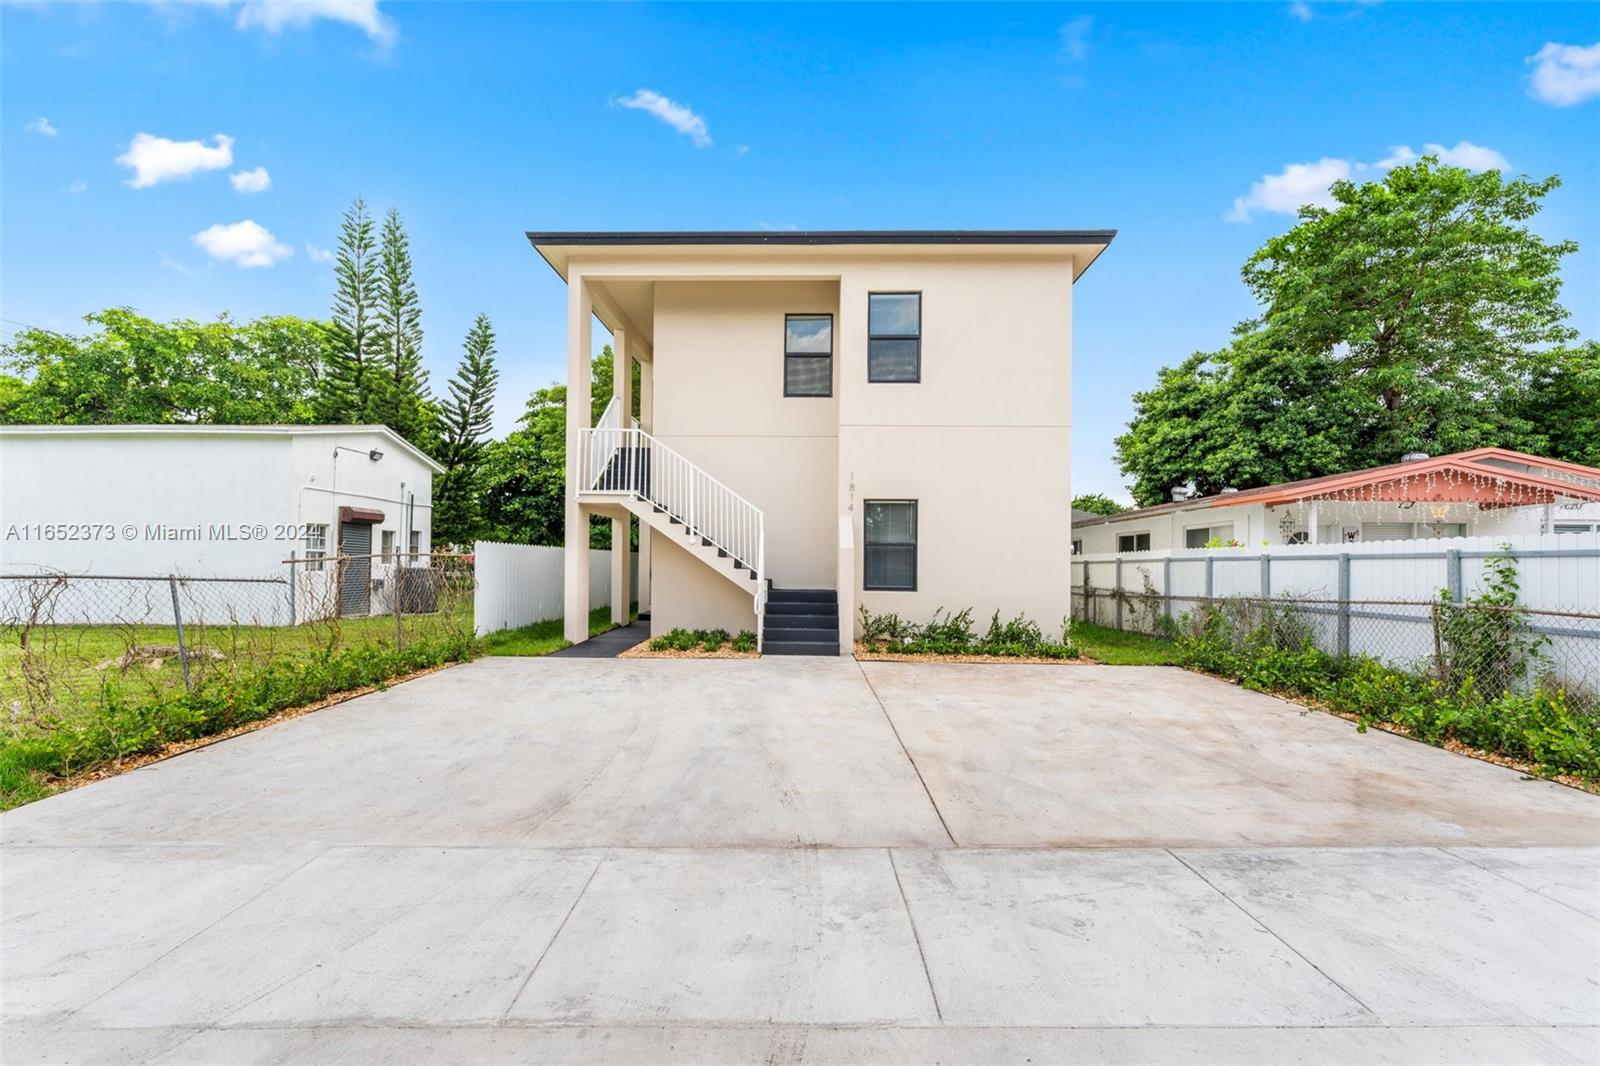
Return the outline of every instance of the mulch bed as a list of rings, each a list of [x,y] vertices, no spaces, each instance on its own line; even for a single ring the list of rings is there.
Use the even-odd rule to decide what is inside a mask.
[[[989,664],[1094,665],[1096,660],[1081,657],[1068,659],[1018,656],[1003,656],[976,654],[948,654],[918,653],[912,654],[892,652],[875,647],[863,641],[856,641],[854,647],[854,657],[859,661]]]
[[[656,659],[755,659],[760,657],[757,652],[740,652],[732,650],[731,646],[726,644],[717,650],[709,652],[699,648],[687,651],[673,650],[654,651],[649,648],[649,640],[646,640],[618,654],[617,658]]]

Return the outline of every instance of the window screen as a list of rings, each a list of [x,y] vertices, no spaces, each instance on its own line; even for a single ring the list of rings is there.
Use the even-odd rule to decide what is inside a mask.
[[[918,382],[920,378],[921,293],[871,293],[869,297],[868,317],[869,333],[868,356],[869,382]]]
[[[789,314],[785,319],[784,395],[790,397],[831,397],[832,369],[832,316],[823,314]]]
[[[917,505],[915,501],[869,501],[864,502],[865,588],[869,590],[915,591],[916,587],[917,545]]]

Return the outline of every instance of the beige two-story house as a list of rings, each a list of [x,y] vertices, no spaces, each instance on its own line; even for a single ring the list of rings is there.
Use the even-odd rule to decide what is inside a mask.
[[[1053,629],[1069,610],[1071,332],[1073,284],[1111,241],[1115,231],[661,232],[529,233],[533,246],[568,284],[568,478],[564,615],[568,640],[587,639],[589,518],[611,517],[616,544],[636,518],[640,536],[638,601],[656,634],[678,627],[756,631],[765,653],[834,654],[851,650],[859,605],[923,622],[940,609],[1028,616]],[[593,318],[612,333],[618,394],[596,425],[589,424]],[[630,600],[624,553],[616,552],[612,612],[623,618]],[[637,416],[628,367],[641,365]]]

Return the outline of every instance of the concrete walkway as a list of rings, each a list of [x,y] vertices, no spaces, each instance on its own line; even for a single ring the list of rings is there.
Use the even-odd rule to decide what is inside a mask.
[[[4,1054],[6,1061],[1003,1062],[1593,1062],[1600,1038],[1600,800],[1201,678],[1162,668],[857,664],[850,660],[586,661],[491,659],[452,669],[2,815]]]
[[[625,626],[620,626],[588,640],[551,653],[556,656],[567,658],[614,658],[650,637],[650,628],[647,620],[637,620]]]

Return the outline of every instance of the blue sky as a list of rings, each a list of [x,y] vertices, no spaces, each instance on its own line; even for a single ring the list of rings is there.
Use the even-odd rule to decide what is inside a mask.
[[[333,273],[318,251],[333,248],[339,214],[358,192],[377,211],[399,207],[412,235],[432,382],[441,391],[474,314],[487,311],[498,330],[502,379],[495,430],[509,430],[529,391],[563,375],[564,294],[521,235],[525,229],[1116,227],[1119,239],[1076,287],[1074,489],[1126,496],[1111,445],[1131,411],[1130,394],[1193,350],[1217,348],[1253,307],[1237,276],[1241,262],[1334,174],[1376,177],[1388,161],[1436,144],[1470,164],[1564,178],[1536,227],[1583,245],[1567,264],[1565,300],[1584,336],[1600,336],[1600,6],[1589,4],[1163,4],[979,6],[374,4],[0,5],[0,312],[8,336],[19,323],[71,330],[86,311],[124,303],[155,317],[327,313]]]

